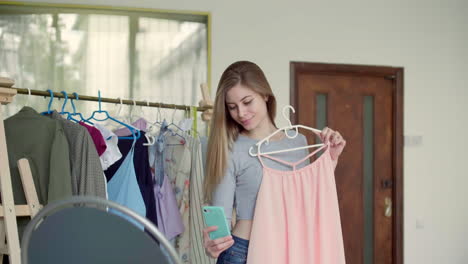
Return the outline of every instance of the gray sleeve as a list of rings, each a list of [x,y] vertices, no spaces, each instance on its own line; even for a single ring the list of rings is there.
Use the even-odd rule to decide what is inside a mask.
[[[45,204],[72,196],[71,175],[69,153],[69,146],[62,125],[57,121],[55,121],[55,132],[50,150],[50,159],[48,179],[44,178],[44,182],[48,182],[48,192],[47,201],[44,201]]]
[[[87,131],[83,134],[83,139],[80,156],[81,162],[82,163],[77,165],[80,166],[79,189],[79,194],[81,195],[94,196],[106,199],[106,182],[103,177],[103,171],[99,156],[93,141],[91,137]]]
[[[224,207],[225,213],[229,224],[232,217],[232,213],[234,204],[236,185],[236,178],[234,164],[231,156],[228,162],[228,167],[224,176],[220,183],[215,189],[213,194],[212,203],[213,206],[220,206]]]

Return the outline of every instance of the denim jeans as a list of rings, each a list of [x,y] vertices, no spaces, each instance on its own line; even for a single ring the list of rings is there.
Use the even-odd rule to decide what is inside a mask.
[[[217,264],[245,264],[247,260],[249,241],[232,235],[234,242],[233,246],[232,246],[220,254],[216,263]]]

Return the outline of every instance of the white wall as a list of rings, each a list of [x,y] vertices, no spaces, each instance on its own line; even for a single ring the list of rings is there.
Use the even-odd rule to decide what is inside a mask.
[[[289,61],[297,61],[376,65],[405,67],[405,94],[404,128],[405,135],[422,136],[423,145],[405,149],[404,165],[405,225],[405,263],[468,263],[468,201],[465,197],[468,181],[465,163],[468,144],[466,137],[468,129],[468,89],[466,85],[468,78],[468,2],[463,0],[433,1],[411,1],[407,3],[389,2],[385,5],[370,0],[343,4],[308,1],[290,1],[279,4],[269,0],[246,1],[199,0],[195,1],[129,0],[75,0],[73,4],[103,5],[203,11],[212,12],[212,86],[215,87],[224,68],[236,60],[246,59],[258,63],[265,71],[281,106],[289,103]],[[47,2],[66,3],[67,1],[54,0]],[[423,226],[417,229],[416,222]]]

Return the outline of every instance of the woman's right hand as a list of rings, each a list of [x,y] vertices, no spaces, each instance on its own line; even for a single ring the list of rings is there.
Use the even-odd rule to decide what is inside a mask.
[[[218,229],[218,227],[216,226],[212,226],[204,229],[203,228],[204,246],[205,250],[207,254],[208,255],[213,258],[218,258],[218,257],[222,252],[231,247],[234,243],[232,236],[228,236],[220,238],[214,240],[210,240],[209,233]]]

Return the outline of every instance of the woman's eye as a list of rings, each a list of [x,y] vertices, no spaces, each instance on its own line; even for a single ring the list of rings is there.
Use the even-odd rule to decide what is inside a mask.
[[[253,100],[249,100],[251,101],[244,102],[245,105],[249,105]]]
[[[229,111],[230,110],[233,110],[237,107],[233,106],[228,106]]]

